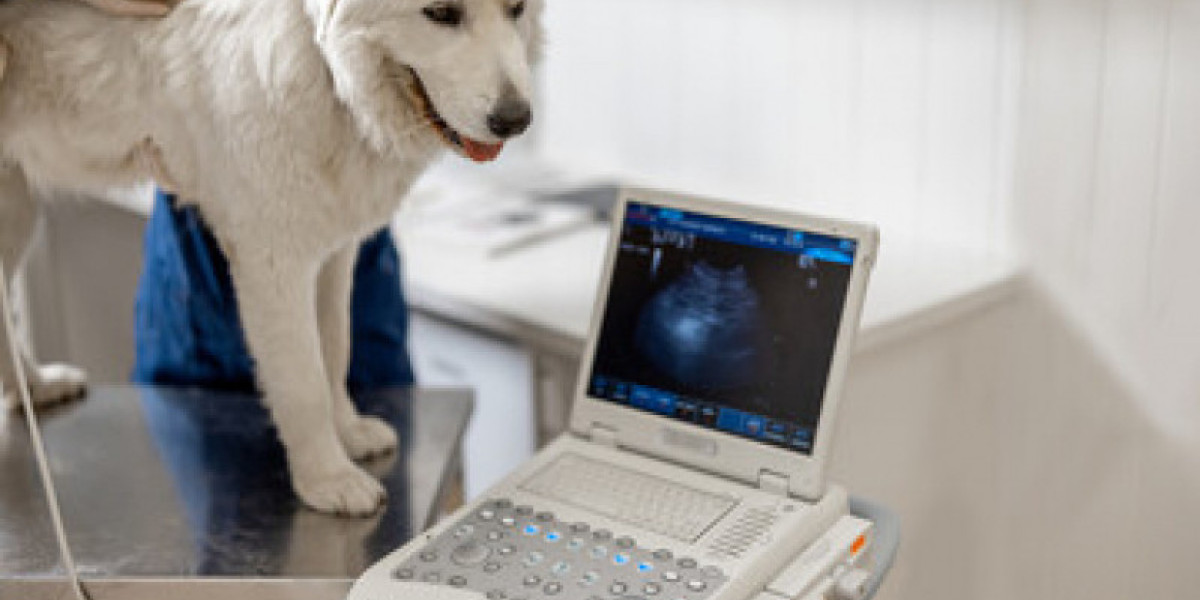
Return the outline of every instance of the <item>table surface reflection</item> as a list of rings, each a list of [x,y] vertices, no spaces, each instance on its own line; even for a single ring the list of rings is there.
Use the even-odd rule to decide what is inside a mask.
[[[370,564],[430,525],[459,467],[461,441],[474,404],[466,390],[392,389],[357,396],[362,411],[385,418],[396,427],[402,441],[398,452],[362,464],[388,488],[388,505],[371,518],[340,518],[317,513],[301,505],[290,489],[283,451],[264,406],[253,396],[185,388],[96,386],[84,400],[42,413],[41,423],[71,545],[82,577],[87,581],[205,579],[351,580]],[[25,423],[21,414],[0,415],[0,598],[29,597],[31,583],[61,582],[62,573]],[[143,595],[96,594],[92,596],[139,597]]]

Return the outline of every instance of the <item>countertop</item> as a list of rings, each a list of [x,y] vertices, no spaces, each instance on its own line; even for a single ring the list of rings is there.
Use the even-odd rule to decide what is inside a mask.
[[[454,246],[433,244],[405,230],[415,225],[399,220],[397,235],[402,251],[409,301],[420,310],[521,341],[538,349],[576,357],[582,350],[590,324],[610,229],[606,222],[585,225],[508,252],[488,255]],[[917,330],[949,320],[1010,294],[1019,271],[1014,260],[947,243],[892,240],[884,236],[868,291],[856,346],[860,351],[887,344]]]
[[[41,414],[43,432],[68,534],[81,576],[94,600],[113,598],[217,597],[218,590],[226,598],[341,598],[359,572],[430,525],[457,467],[462,435],[474,407],[469,391],[395,389],[360,396],[356,399],[365,412],[385,418],[396,427],[402,441],[398,452],[363,464],[382,481],[390,494],[386,507],[371,518],[343,518],[319,514],[301,505],[290,489],[283,452],[263,405],[252,396],[177,388],[96,386],[85,399]],[[23,417],[18,414],[0,414],[0,598],[27,600],[64,597],[64,578]]]

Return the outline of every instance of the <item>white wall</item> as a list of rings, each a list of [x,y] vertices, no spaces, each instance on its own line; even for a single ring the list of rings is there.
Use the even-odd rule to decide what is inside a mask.
[[[1144,399],[1127,388],[1106,366],[1087,337],[1042,288],[1022,286],[1013,297],[937,329],[856,355],[840,419],[831,475],[858,493],[879,500],[901,514],[903,531],[898,562],[879,599],[972,600],[1103,600],[1195,598],[1200,587],[1200,543],[1200,456],[1187,441],[1165,436],[1143,408]]]
[[[1139,407],[1167,436],[1200,440],[1200,270],[1195,263],[1200,254],[1200,80],[1200,3],[1193,0],[1030,0],[1026,24],[1028,42],[1014,211],[1020,243],[1036,273],[1097,345],[1107,364],[1138,392]]]
[[[1019,2],[1008,0],[562,0],[550,2],[542,148],[549,157],[584,169],[608,172],[658,185],[881,222],[885,237],[898,235],[947,238],[987,249],[1003,246],[1019,66]]]

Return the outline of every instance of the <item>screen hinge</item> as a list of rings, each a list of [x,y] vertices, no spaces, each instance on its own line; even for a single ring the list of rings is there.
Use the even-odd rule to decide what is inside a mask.
[[[785,497],[789,495],[789,477],[779,473],[765,469],[761,469],[758,478],[758,483],[759,489]]]
[[[610,427],[594,423],[588,435],[592,441],[608,447],[616,447],[617,443],[617,431]]]

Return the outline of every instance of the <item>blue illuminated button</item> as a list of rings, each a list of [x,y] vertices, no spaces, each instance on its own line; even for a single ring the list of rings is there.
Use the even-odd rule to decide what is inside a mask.
[[[624,553],[617,553],[613,555],[613,562],[617,565],[624,565],[630,562],[630,558],[629,554]]]
[[[639,572],[646,573],[653,571],[654,567],[651,563],[643,562],[638,564],[637,568]]]
[[[526,535],[537,535],[541,529],[536,525],[528,524],[523,529],[523,533]]]
[[[550,531],[545,536],[546,541],[552,543],[559,541],[562,537],[560,533],[555,531]]]

